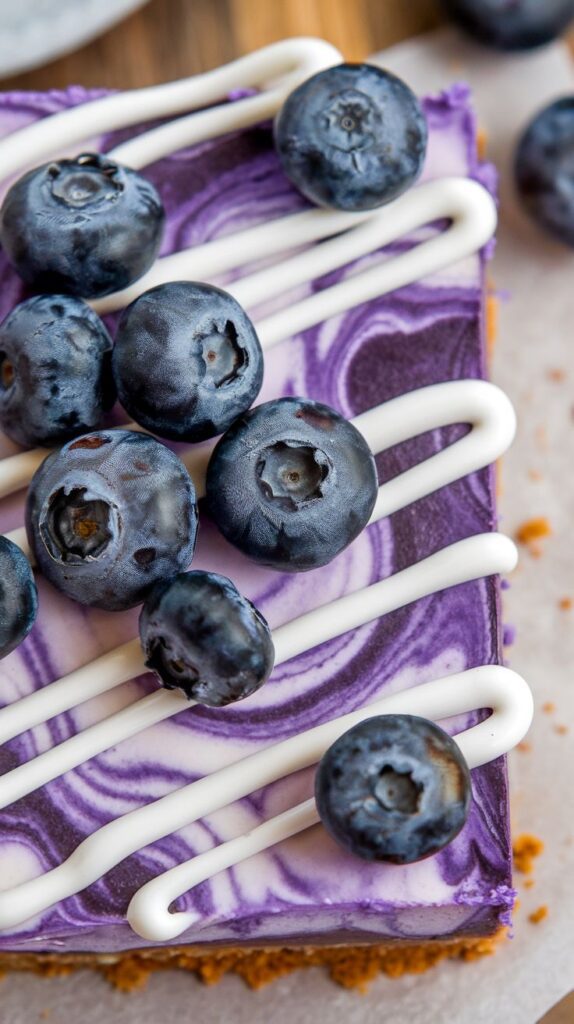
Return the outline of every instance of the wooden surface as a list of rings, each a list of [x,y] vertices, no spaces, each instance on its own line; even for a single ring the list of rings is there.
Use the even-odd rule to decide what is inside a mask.
[[[235,57],[286,36],[303,35],[321,36],[336,45],[349,60],[356,60],[411,35],[430,29],[441,22],[440,0],[152,0],[148,5],[97,40],[76,52],[41,69],[3,80],[2,89],[42,89],[63,87],[71,83],[122,88],[144,85],[181,77],[214,67]]]
[[[0,88],[40,90],[63,87],[71,83],[118,88],[134,87],[182,77],[211,68],[273,41],[292,35],[322,36],[336,45],[349,60],[358,60],[400,40],[435,27],[442,22],[440,0],[152,0],[148,5],[97,40],[74,53],[35,71],[2,80]],[[571,1024],[574,1020],[574,997],[569,997],[544,1018],[544,1024]]]

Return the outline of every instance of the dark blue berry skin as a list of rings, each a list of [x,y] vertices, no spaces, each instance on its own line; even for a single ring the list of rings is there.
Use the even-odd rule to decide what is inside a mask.
[[[5,537],[0,536],[0,658],[7,656],[23,641],[30,631],[36,619],[38,604],[37,589],[29,562],[19,547]]]
[[[221,707],[247,697],[261,687],[271,673],[274,662],[274,649],[270,630],[266,621],[252,603],[242,596],[229,579],[216,573],[192,570],[156,586],[146,600],[140,615],[140,636],[147,667],[153,670],[167,689],[180,689],[189,699],[213,707]]]
[[[111,371],[111,339],[102,321],[83,300],[63,295],[34,297],[18,305],[0,326],[0,426],[11,439],[24,446],[55,445],[92,430],[99,425],[104,412],[113,406],[115,393]]]
[[[65,293],[89,298],[106,295],[127,286],[145,273],[154,261],[160,245],[164,222],[164,212],[160,198],[152,184],[130,169],[117,164],[103,155],[90,153],[40,166],[20,178],[9,190],[0,211],[0,244],[24,281],[37,291]]]
[[[426,150],[427,132],[426,122],[418,100],[406,84],[390,73],[372,65],[343,64],[317,73],[292,92],[277,116],[275,124],[275,144],[284,172],[299,191],[315,204],[350,211],[358,211],[376,208],[398,197],[415,182],[421,172]]]
[[[240,305],[227,293],[212,285],[184,281],[167,283],[147,291],[130,305],[122,316],[115,339],[113,369],[120,401],[128,413],[141,425],[162,437],[174,440],[195,442],[221,434],[253,403],[261,387],[263,376],[263,355],[254,327]]]
[[[470,774],[464,758],[454,740],[435,724],[423,718],[407,715],[385,715],[369,719],[350,729],[327,750],[317,769],[315,787],[316,803],[322,822],[334,839],[348,851],[366,860],[405,864],[413,863],[436,853],[455,838],[467,819],[471,798]]]
[[[482,43],[504,51],[526,50],[548,43],[564,31],[574,15],[574,0],[443,0],[447,13],[464,29]]]
[[[574,97],[564,97],[545,108],[533,119],[520,140],[515,157],[515,174],[518,191],[524,206],[538,223],[570,246],[574,246]]]
[[[40,570],[55,587],[82,604],[113,610],[122,610],[142,602],[154,584],[187,568],[193,556],[197,529],[197,508],[193,483],[181,461],[167,448],[149,435],[123,430],[109,430],[85,435],[48,456],[33,478],[29,489],[26,510],[26,525],[29,542]]]
[[[378,485],[374,459],[363,436],[338,413],[323,404],[300,398],[283,398],[259,405],[239,419],[218,442],[209,463],[206,484],[207,508],[211,517],[227,540],[255,562],[284,571],[308,570],[328,563],[359,534],[368,521],[376,500]]]

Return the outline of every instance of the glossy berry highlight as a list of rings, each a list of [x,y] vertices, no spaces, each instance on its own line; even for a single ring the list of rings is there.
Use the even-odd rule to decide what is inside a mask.
[[[21,549],[6,537],[0,536],[0,658],[4,658],[22,642],[31,630],[37,616],[38,602],[37,589],[30,564]]]
[[[542,227],[570,246],[574,246],[574,96],[560,98],[542,110],[527,127],[518,145],[515,158],[515,175],[518,192],[524,207]]]
[[[167,448],[149,435],[123,430],[110,430],[86,435],[67,444],[47,457],[33,478],[29,489],[26,508],[26,525],[29,542],[40,570],[51,583],[68,596],[81,603],[110,610],[122,610],[142,602],[154,584],[187,568],[193,556],[197,529],[197,510],[194,486],[182,462]]]
[[[11,439],[24,446],[56,445],[98,427],[104,413],[113,406],[115,395],[111,370],[111,339],[103,323],[87,304],[77,298],[65,295],[37,296],[21,303],[9,314],[0,327],[0,426]]]
[[[230,580],[215,573],[200,571],[178,574],[173,580],[156,586],[146,600],[140,616],[140,636],[147,667],[153,670],[167,689],[179,689],[190,699],[212,707],[221,707],[247,697],[261,687],[271,673],[274,661],[274,648],[268,624],[252,603],[242,596]]]
[[[145,292],[131,304],[122,316],[116,336],[113,357],[113,369],[120,401],[128,413],[140,424],[161,437],[190,442],[200,441],[221,434],[252,405],[260,390],[263,377],[263,356],[255,329],[246,313],[231,295],[212,285],[183,281],[164,284]]]
[[[341,415],[326,405],[303,398],[283,398],[257,406],[237,421],[218,442],[209,463],[206,482],[207,508],[211,517],[227,540],[255,562],[284,571],[301,571],[327,564],[359,534],[369,520],[378,491],[376,470],[372,454],[363,436]]]
[[[466,822],[471,802],[470,772],[462,754],[452,738],[435,724],[425,719],[409,715],[382,715],[365,720],[342,735],[326,752],[320,762],[316,773],[315,792],[318,811],[324,825],[334,839],[347,851],[363,859],[403,865],[415,862],[437,853],[454,839]]]
[[[403,81],[389,72],[368,64],[344,64],[325,70],[310,78],[291,93],[277,116],[275,124],[275,144],[284,172],[299,191],[315,204],[347,211],[357,211],[376,208],[398,197],[415,182],[422,170],[427,145],[427,127],[422,109],[415,95]]]
[[[164,225],[164,211],[159,195],[151,183],[131,169],[122,166],[102,154],[86,153],[74,159],[63,159],[40,166],[20,178],[9,190],[0,209],[0,242],[6,254],[24,281],[37,291],[63,293],[89,298],[103,296],[126,287],[149,270],[158,253]]]

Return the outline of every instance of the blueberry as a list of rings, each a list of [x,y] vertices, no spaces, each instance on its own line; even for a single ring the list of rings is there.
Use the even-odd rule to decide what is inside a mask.
[[[251,406],[261,387],[263,375],[263,355],[254,327],[242,308],[229,294],[211,285],[191,282],[171,282],[149,290],[134,301],[125,312],[118,327],[113,354],[113,368],[121,404],[138,423],[162,437],[174,440],[199,441],[220,434]]]
[[[7,538],[0,535],[0,658],[4,658],[22,642],[30,631],[36,619],[38,603],[37,590],[30,564],[20,548]]]
[[[157,585],[146,600],[140,615],[140,636],[147,667],[153,670],[167,689],[181,689],[188,698],[213,707],[220,707],[247,697],[261,687],[272,671],[274,660],[274,648],[268,624],[252,603],[243,597],[228,578],[211,572],[194,571],[180,574],[170,581]]]
[[[411,715],[383,715],[366,720],[346,732],[327,750],[318,767],[315,786],[316,801],[321,820],[334,839],[350,852],[366,860],[405,864],[417,861],[436,853],[453,840],[463,826],[468,815],[471,798],[470,774],[463,756],[452,738],[432,722]]]
[[[87,153],[72,159],[65,159],[40,166],[20,178],[9,190],[0,211],[0,242],[8,257],[23,279],[36,290],[47,292],[62,292],[87,298],[105,295],[125,287],[145,273],[155,260],[161,240],[164,218],[162,203],[152,184],[130,169],[117,164],[103,155]]]
[[[447,13],[464,29],[481,42],[501,50],[523,50],[539,46],[553,40],[565,30],[574,14],[574,0],[443,0]]]
[[[54,295],[33,298],[18,305],[0,326],[0,427],[16,442],[23,445],[55,445],[93,429],[99,424],[103,413],[113,405],[115,395],[111,373],[111,340],[103,323],[87,304],[75,297]]]
[[[197,509],[193,484],[183,464],[169,449],[148,435],[122,430],[108,430],[83,436],[48,456],[32,479],[27,499],[26,522],[28,538],[39,568],[53,585],[80,603],[110,610],[120,610],[141,603],[156,582],[174,575],[188,566],[193,556],[197,529]]]
[[[209,462],[206,485],[207,507],[211,517],[227,540],[252,559],[267,566],[286,571],[308,570],[328,563],[359,534],[369,520],[377,495],[377,475],[373,457],[365,440],[355,427],[328,406],[303,398],[282,398],[256,407],[237,421],[219,441]]]
[[[410,88],[400,79],[385,70],[366,64],[343,64],[323,71],[310,78],[291,93],[277,116],[275,126],[275,145],[285,174],[303,195],[318,205],[353,211],[375,208],[396,198],[412,185],[421,172],[426,149],[427,129],[421,106]]]
[[[574,246],[574,97],[565,97],[554,102],[542,110],[528,126],[519,143],[515,159],[515,176],[520,196],[527,210],[541,225],[570,246]]]

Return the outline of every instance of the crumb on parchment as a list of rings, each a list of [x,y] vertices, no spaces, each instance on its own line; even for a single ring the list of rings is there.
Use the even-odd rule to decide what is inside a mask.
[[[520,525],[516,532],[516,538],[518,542],[523,544],[528,545],[535,541],[539,540],[552,534],[552,528],[549,519],[544,516],[540,516],[527,520]]]
[[[559,368],[550,368],[547,372],[547,376],[548,380],[554,383],[562,383],[566,379],[567,375],[566,370]]]
[[[526,874],[530,874],[533,870],[535,858],[539,856],[544,850],[544,842],[536,836],[529,833],[525,833],[516,837],[513,843],[513,853],[514,865],[517,871]]]
[[[537,924],[543,920],[548,916],[548,909],[547,905],[541,905],[534,911],[529,915],[528,919],[532,924]]]

